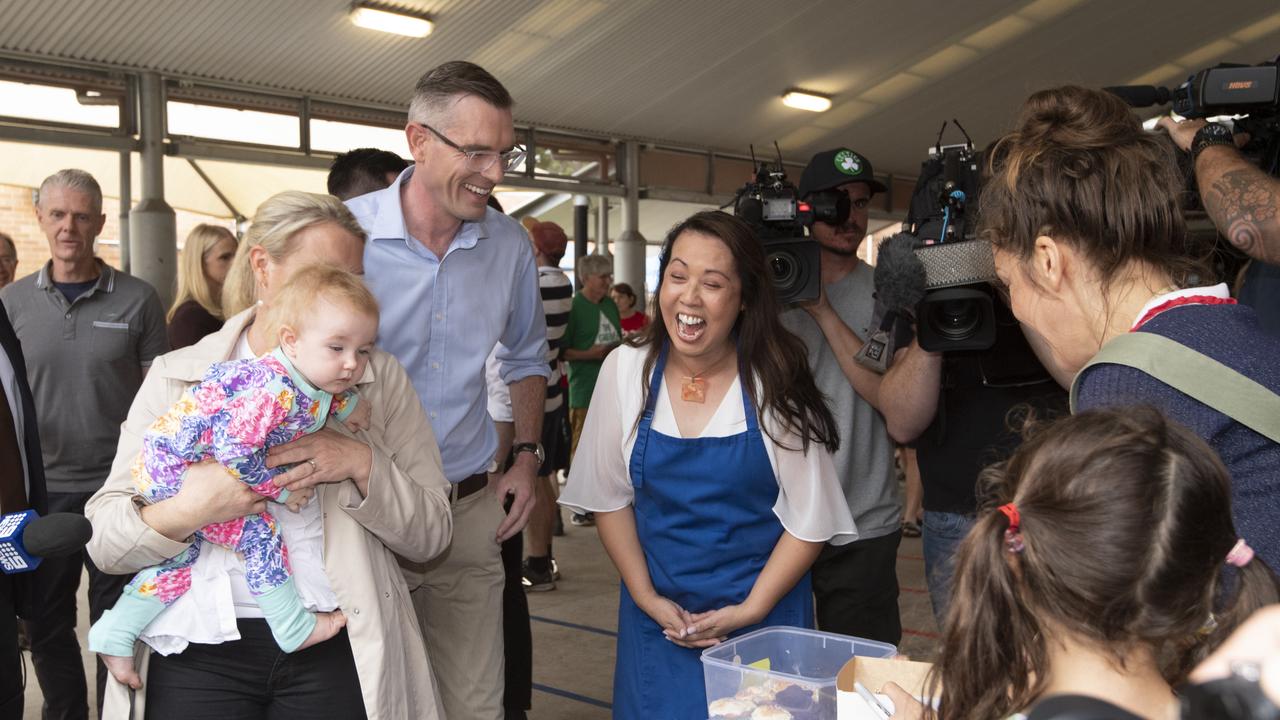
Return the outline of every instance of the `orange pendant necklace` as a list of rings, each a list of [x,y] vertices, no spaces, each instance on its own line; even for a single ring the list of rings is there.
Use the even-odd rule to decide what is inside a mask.
[[[698,374],[683,377],[681,389],[681,399],[686,402],[698,403],[699,404],[705,403],[706,397],[706,393],[707,381]]]
[[[716,360],[708,367],[701,372],[695,372],[689,371],[688,374],[682,376],[681,393],[681,399],[686,402],[701,404],[705,403],[707,394],[708,380],[704,376],[712,371],[723,359],[723,357]],[[682,361],[686,368],[688,372],[688,366]]]

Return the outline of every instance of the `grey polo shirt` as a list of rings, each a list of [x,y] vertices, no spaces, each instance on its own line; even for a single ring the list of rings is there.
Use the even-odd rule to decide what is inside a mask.
[[[839,478],[856,525],[860,541],[885,536],[899,529],[902,508],[894,467],[894,445],[889,435],[882,415],[854,390],[820,328],[808,313],[801,309],[790,309],[781,314],[782,325],[800,337],[806,346],[809,363],[818,389],[825,394],[839,431],[840,446],[833,457]],[[860,262],[855,269],[839,281],[824,287],[830,303],[842,320],[863,340],[870,334],[874,309],[874,268]]]
[[[36,410],[48,491],[64,493],[97,491],[109,472],[116,450],[120,429],[151,360],[167,350],[163,308],[153,287],[97,260],[101,273],[95,286],[70,304],[51,282],[50,264],[0,290],[0,295],[23,349]]]

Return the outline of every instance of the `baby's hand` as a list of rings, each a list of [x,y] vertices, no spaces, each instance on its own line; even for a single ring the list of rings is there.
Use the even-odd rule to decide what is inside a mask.
[[[305,493],[298,491],[291,491],[285,502],[286,507],[292,512],[297,513],[306,505],[310,498],[311,493]]]
[[[362,396],[351,414],[345,419],[344,424],[350,431],[355,432],[369,428],[371,419],[371,405],[368,398]]]

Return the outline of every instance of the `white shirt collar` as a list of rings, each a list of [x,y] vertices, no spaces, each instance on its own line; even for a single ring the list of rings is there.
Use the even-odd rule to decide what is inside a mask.
[[[1197,296],[1206,296],[1224,299],[1228,299],[1230,295],[1228,287],[1224,282],[1216,285],[1187,288],[1176,290],[1154,297],[1142,307],[1132,322],[1131,327],[1135,326],[1146,317],[1151,310],[1169,301],[1184,297]]]

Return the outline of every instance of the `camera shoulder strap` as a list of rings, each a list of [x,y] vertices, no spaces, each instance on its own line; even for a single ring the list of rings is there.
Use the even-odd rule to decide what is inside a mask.
[[[1076,374],[1070,393],[1071,412],[1075,413],[1080,380],[1085,370],[1095,365],[1107,363],[1123,365],[1137,369],[1235,420],[1275,442],[1280,443],[1280,396],[1253,380],[1202,353],[1166,337],[1149,332],[1131,332],[1112,339]]]

